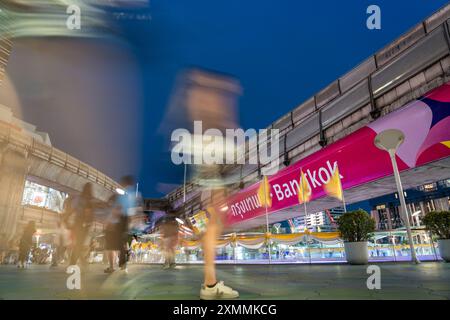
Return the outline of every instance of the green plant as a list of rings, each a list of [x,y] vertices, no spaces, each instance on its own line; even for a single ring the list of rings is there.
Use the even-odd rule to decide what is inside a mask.
[[[366,241],[373,236],[372,235],[375,230],[375,222],[373,218],[365,211],[361,209],[345,213],[338,219],[338,229],[341,234],[342,239],[347,242],[355,242]]]
[[[425,224],[427,229],[437,236],[442,240],[446,239],[450,239],[450,211],[435,211],[427,213],[423,219],[424,224]]]

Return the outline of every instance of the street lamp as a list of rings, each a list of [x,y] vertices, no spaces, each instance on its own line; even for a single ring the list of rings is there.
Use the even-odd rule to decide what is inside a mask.
[[[393,169],[396,184],[401,206],[401,210],[405,224],[410,246],[411,254],[412,261],[417,264],[420,262],[416,254],[413,242],[408,213],[407,209],[402,185],[398,168],[395,156],[398,148],[404,141],[405,137],[402,131],[395,129],[387,129],[377,134],[374,140],[374,144],[380,149],[388,152],[389,153]]]

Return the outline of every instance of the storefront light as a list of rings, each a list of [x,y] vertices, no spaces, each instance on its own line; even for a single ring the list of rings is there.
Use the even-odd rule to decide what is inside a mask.
[[[423,190],[427,192],[428,191],[434,191],[436,188],[436,184],[434,183],[429,183],[431,184],[426,184],[422,187],[425,189]]]

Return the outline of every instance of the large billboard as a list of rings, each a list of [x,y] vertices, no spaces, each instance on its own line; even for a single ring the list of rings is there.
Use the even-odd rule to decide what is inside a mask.
[[[28,180],[26,180],[22,199],[22,205],[25,205],[38,207],[61,213],[63,210],[64,202],[67,197],[67,194],[58,190],[53,189],[49,187],[38,184]]]
[[[338,165],[342,183],[343,190],[388,176],[393,173],[388,153],[380,150],[374,144],[374,138],[380,132],[387,129],[399,129],[405,134],[405,141],[399,148],[397,154],[397,162],[400,171],[407,170],[450,156],[450,82],[432,91],[420,99],[412,102],[402,108],[383,117],[369,124],[340,140],[305,158],[269,177],[270,189],[272,200],[271,212],[290,207],[298,204],[297,192],[301,169],[304,173],[312,192],[311,200],[317,199],[325,195],[323,185],[328,182],[334,170]],[[265,214],[265,210],[259,202],[257,194],[259,182],[228,198],[227,203],[228,209],[227,216],[228,224],[235,224]]]

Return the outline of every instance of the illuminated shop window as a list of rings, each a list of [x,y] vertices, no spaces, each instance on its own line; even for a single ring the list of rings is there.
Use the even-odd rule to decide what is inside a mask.
[[[64,202],[67,197],[67,194],[63,192],[42,185],[26,180],[25,185],[22,202],[22,205],[26,205],[39,207],[58,212],[62,212]]]
[[[423,189],[425,192],[436,191],[437,189],[437,184],[435,183],[431,183],[423,185]]]

